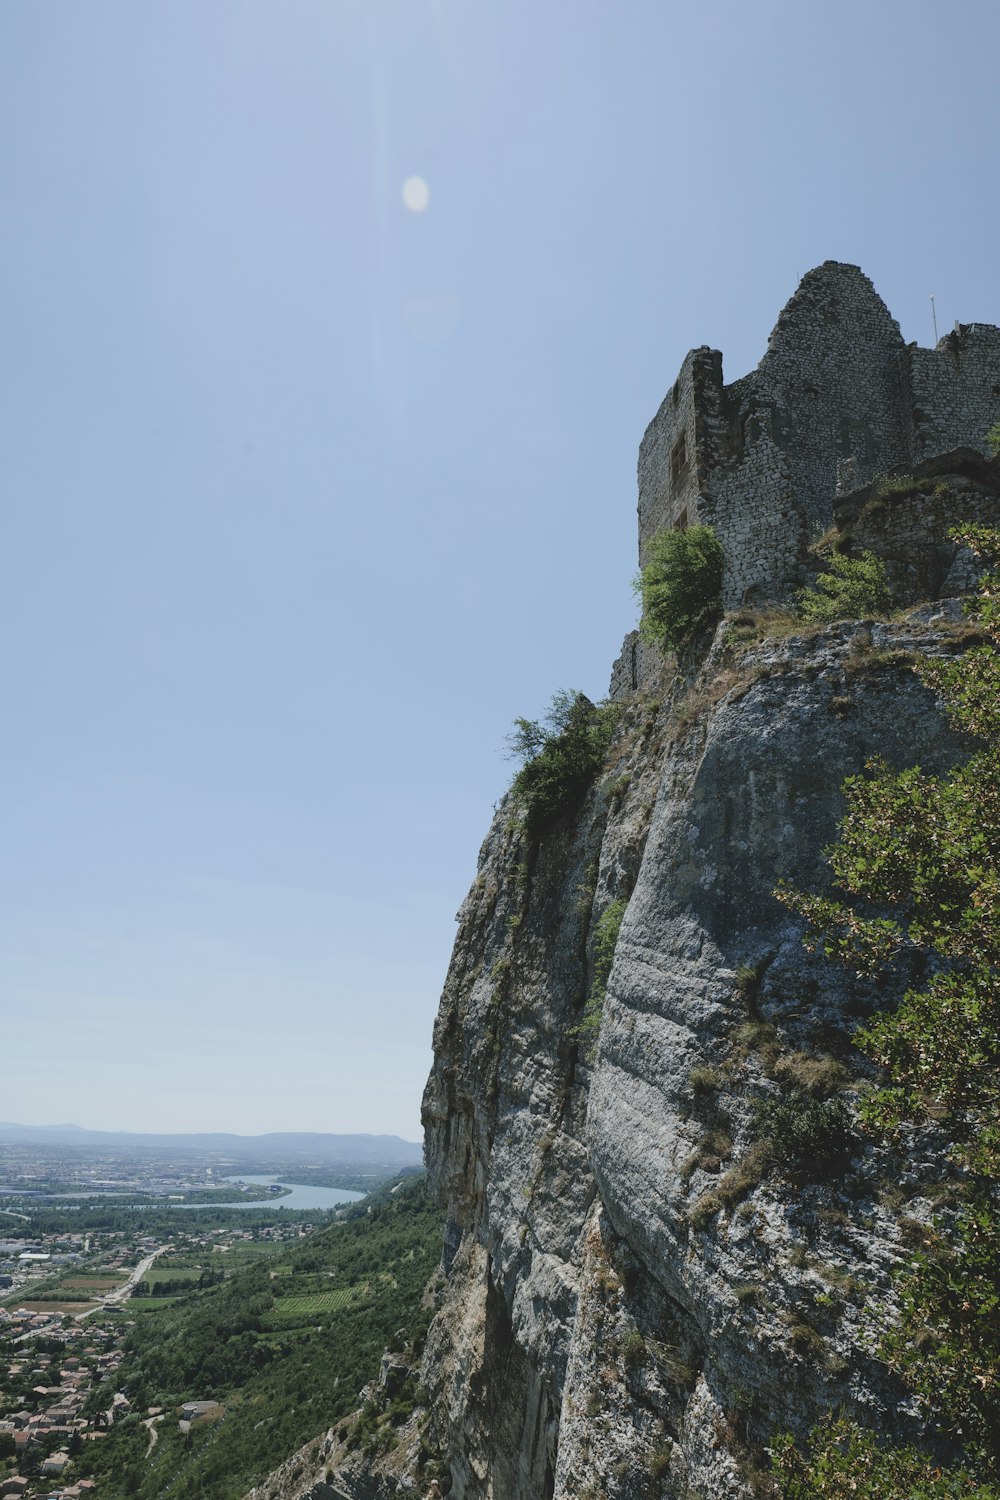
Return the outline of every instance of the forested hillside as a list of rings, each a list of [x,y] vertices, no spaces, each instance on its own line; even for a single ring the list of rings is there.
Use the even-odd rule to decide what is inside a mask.
[[[326,1228],[290,1249],[285,1245],[213,1290],[137,1317],[115,1385],[130,1398],[132,1413],[79,1456],[80,1470],[100,1477],[100,1493],[109,1500],[124,1496],[177,1500],[208,1493],[218,1500],[240,1496],[281,1459],[357,1406],[359,1390],[376,1374],[383,1349],[400,1332],[410,1344],[421,1344],[432,1310],[420,1298],[440,1256],[442,1225],[421,1178],[384,1191],[346,1223]],[[185,1401],[219,1402],[223,1410],[180,1428],[179,1407]],[[112,1389],[95,1393],[94,1406],[111,1404]]]

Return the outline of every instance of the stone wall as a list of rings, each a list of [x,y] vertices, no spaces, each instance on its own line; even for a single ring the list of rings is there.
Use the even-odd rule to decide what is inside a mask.
[[[608,696],[613,702],[626,702],[638,691],[662,691],[673,669],[661,648],[643,641],[638,631],[631,631],[624,639],[621,653],[613,665]]]
[[[766,432],[760,433],[739,466],[717,471],[713,492],[702,500],[698,517],[715,530],[727,558],[723,584],[723,606],[728,609],[761,597],[787,593],[797,583],[802,554],[810,539],[809,514],[796,493],[788,457]]]
[[[954,332],[941,339],[934,350],[910,346],[912,394],[913,456],[917,461],[964,445],[985,452],[985,436],[992,425],[1000,420],[1000,329],[988,324],[959,325]]]
[[[807,546],[832,524],[834,495],[963,444],[985,453],[987,432],[1000,417],[1000,329],[987,324],[970,324],[943,339],[933,351],[903,344],[900,330],[868,278],[856,266],[827,262],[807,274],[780,315],[758,368],[729,386],[723,385],[722,354],[707,348],[692,350],[641,442],[638,468],[640,565],[652,536],[660,529],[701,522],[714,526],[727,553],[723,603],[730,608],[746,600],[785,597],[802,580]]]
[[[639,530],[640,564],[645,562],[645,544],[660,529],[699,522],[700,496],[716,460],[717,434],[706,416],[721,407],[722,385],[722,355],[706,347],[689,352],[674,384],[645,433],[639,454]]]
[[[770,419],[774,442],[786,454],[794,495],[805,508],[814,534],[820,533],[831,523],[831,498],[836,487],[839,460],[853,458],[862,483],[907,461],[909,429],[905,350],[900,331],[868,278],[856,267],[829,262],[807,274],[778,319],[762,361],[750,379],[760,420]]]

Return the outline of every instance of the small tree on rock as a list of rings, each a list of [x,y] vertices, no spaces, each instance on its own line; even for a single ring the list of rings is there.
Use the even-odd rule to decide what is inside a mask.
[[[642,602],[643,612],[640,630],[643,640],[677,650],[695,627],[719,611],[724,564],[723,550],[711,527],[695,525],[682,529],[660,531],[650,542],[647,561],[633,585]]]
[[[533,836],[549,821],[577,807],[603,763],[619,714],[614,704],[594,704],[583,693],[563,690],[555,694],[544,720],[516,719],[514,732],[507,738],[512,756],[524,762],[513,780],[512,791],[522,810],[526,830]]]
[[[828,570],[818,574],[815,588],[801,589],[797,595],[800,612],[804,619],[812,623],[826,623],[838,620],[885,616],[890,611],[891,603],[884,563],[872,553],[865,550],[857,558],[834,552]]]

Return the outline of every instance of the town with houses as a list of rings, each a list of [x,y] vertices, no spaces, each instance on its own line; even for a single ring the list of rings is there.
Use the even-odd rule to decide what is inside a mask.
[[[201,1442],[236,1418],[229,1384],[217,1375],[139,1394],[135,1381],[135,1351],[197,1303],[262,1268],[281,1300],[257,1329],[265,1359],[283,1342],[298,1340],[367,1293],[370,1270],[355,1271],[356,1287],[330,1269],[297,1271],[293,1245],[348,1217],[363,1193],[395,1173],[412,1174],[421,1148],[392,1138],[297,1136],[258,1137],[134,1136],[80,1130],[74,1126],[32,1128],[0,1122],[0,1499],[71,1500],[91,1494],[131,1492],[131,1478],[166,1456],[197,1453]],[[132,1468],[127,1476],[120,1471],[125,1453]]]
[[[134,1412],[127,1391],[116,1388],[116,1373],[123,1359],[123,1346],[139,1307],[163,1284],[150,1279],[154,1265],[162,1259],[175,1288],[222,1278],[228,1262],[239,1260],[241,1251],[305,1237],[315,1225],[291,1221],[261,1227],[193,1229],[154,1236],[122,1230],[32,1235],[12,1227],[0,1241],[0,1495],[30,1500],[74,1500],[100,1489],[100,1481],[85,1476],[88,1446],[104,1440],[115,1423]],[[213,1401],[191,1401],[171,1412],[153,1406],[140,1414],[153,1447],[163,1422],[176,1422],[184,1432],[192,1421],[209,1420],[222,1409]],[[16,1226],[18,1216],[8,1209],[0,1223]],[[207,1263],[208,1269],[185,1269]]]

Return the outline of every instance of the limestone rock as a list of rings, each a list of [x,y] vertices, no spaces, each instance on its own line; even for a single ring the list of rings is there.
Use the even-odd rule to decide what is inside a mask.
[[[753,1168],[753,1100],[778,1093],[783,1080],[825,1068],[850,1106],[861,1067],[848,1042],[853,1025],[888,997],[806,953],[800,929],[772,894],[779,879],[818,889],[827,879],[821,855],[843,808],[841,783],[877,752],[896,764],[944,768],[960,750],[911,666],[914,655],[952,651],[958,628],[941,608],[902,624],[843,624],[763,641],[736,657],[724,624],[696,674],[677,673],[662,702],[632,699],[603,779],[578,813],[530,847],[504,805],[485,844],[461,925],[435,1031],[435,1059],[425,1098],[428,1161],[434,1187],[449,1215],[452,1255],[444,1305],[431,1329],[420,1378],[431,1392],[432,1424],[452,1471],[455,1500],[748,1496],[764,1445],[776,1430],[804,1431],[834,1403],[905,1433],[915,1421],[888,1373],[869,1353],[875,1301],[892,1303],[892,1272],[907,1252],[897,1213],[889,1210],[904,1181],[910,1216],[930,1215],[924,1191],[942,1174],[942,1152],[931,1134],[913,1142],[905,1164],[858,1135],[851,1164],[834,1179],[792,1185]],[[628,897],[593,1062],[576,1035],[590,980],[593,925],[611,900]]]

